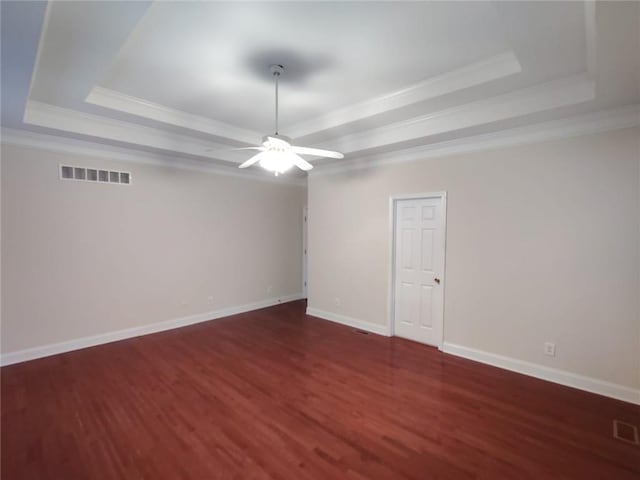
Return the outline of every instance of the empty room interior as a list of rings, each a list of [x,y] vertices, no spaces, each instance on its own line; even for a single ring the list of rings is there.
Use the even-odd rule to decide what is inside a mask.
[[[365,480],[494,479],[640,479],[640,1],[241,2],[201,1],[0,1],[1,12],[1,369],[1,480],[226,479]]]

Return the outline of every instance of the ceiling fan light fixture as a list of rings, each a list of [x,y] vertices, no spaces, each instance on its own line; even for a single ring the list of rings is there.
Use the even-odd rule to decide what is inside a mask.
[[[269,149],[264,152],[260,160],[259,165],[266,170],[275,173],[276,176],[289,170],[294,164],[287,152],[279,149]]]

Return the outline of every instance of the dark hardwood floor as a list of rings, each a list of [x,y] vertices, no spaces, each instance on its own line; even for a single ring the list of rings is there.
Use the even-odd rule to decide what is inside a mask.
[[[304,315],[305,302],[291,303],[175,330],[46,358],[2,368],[2,480],[32,479],[361,479],[640,479],[640,448],[612,439],[613,418],[640,425],[640,407],[552,384],[440,353],[435,349],[400,339],[360,334],[352,329]]]

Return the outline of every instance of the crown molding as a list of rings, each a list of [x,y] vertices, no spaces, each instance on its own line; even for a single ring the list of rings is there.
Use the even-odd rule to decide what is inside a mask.
[[[321,116],[285,128],[292,138],[301,137],[430,99],[521,72],[522,68],[514,53],[509,51],[431,78],[394,92],[369,100],[339,109]],[[102,87],[96,86],[92,90],[84,101],[109,109],[127,113],[180,127],[251,144],[255,143],[263,136],[258,132],[239,128],[226,123],[195,115]]]
[[[308,176],[328,175],[380,166],[424,160],[432,158],[542,142],[577,136],[640,126],[640,103],[617,109],[588,114],[491,133],[381,154],[354,157],[344,164],[317,165]],[[3,127],[1,133],[2,144],[16,145],[81,155],[91,155],[120,161],[168,167],[242,178],[250,180],[297,186],[306,186],[306,179],[292,179],[285,176],[274,177],[254,174],[250,171],[237,172],[234,168],[215,165],[203,165],[199,162],[175,156],[157,154],[81,140]]]
[[[127,143],[133,145],[155,148],[177,153],[227,161],[236,164],[242,163],[243,159],[239,158],[237,152],[232,152],[229,145],[203,140],[197,138],[165,131],[155,128],[84,112],[65,108],[31,100],[26,103],[24,118],[24,123],[57,130]]]
[[[107,159],[137,164],[151,165],[240,178],[247,180],[295,186],[306,186],[306,178],[293,178],[282,175],[275,177],[270,175],[258,173],[260,171],[238,171],[236,167],[228,167],[208,164],[178,156],[164,155],[87,141],[23,130],[3,127],[0,133],[0,143],[4,144],[79,155],[94,156]]]
[[[346,154],[413,140],[447,132],[485,124],[585,102],[595,98],[595,84],[587,74],[580,74],[493,97],[472,102],[385,126],[337,138],[322,143],[317,147],[338,150]]]
[[[338,138],[319,147],[339,150],[345,153],[356,152],[421,138],[450,131],[583,102],[595,98],[595,83],[583,74],[539,85],[525,89],[439,111],[431,114]],[[24,121],[33,125],[131,144],[185,154],[228,161],[236,164],[242,161],[235,152],[228,151],[229,146],[119,120],[64,108],[30,100],[26,105]]]
[[[164,123],[236,141],[253,145],[263,137],[261,133],[241,128],[222,122],[177,110],[136,97],[131,96],[109,89],[97,86],[93,88],[85,100],[86,102],[106,108],[131,114]]]
[[[448,156],[479,151],[537,143],[584,135],[640,126],[640,103],[625,107],[587,114],[510,129],[501,131],[422,146],[393,152],[355,157],[347,164],[332,164],[318,167],[309,172],[309,176],[329,175],[344,172],[402,163],[426,160],[431,158]]]
[[[298,138],[376,115],[458,91],[521,72],[522,68],[514,53],[509,51],[431,78],[391,93],[330,112],[326,114],[285,128],[292,138]]]

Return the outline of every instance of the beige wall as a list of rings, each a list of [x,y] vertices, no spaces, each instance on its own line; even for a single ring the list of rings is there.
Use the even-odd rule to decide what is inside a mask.
[[[148,165],[127,163],[21,147],[2,145],[2,354],[46,345],[294,294],[301,292],[301,211],[306,202],[306,188]],[[133,172],[133,184],[129,186],[105,185],[58,180],[59,163],[125,170]]]
[[[389,269],[389,196],[393,194],[448,191],[444,341],[630,387],[640,388],[640,187],[640,130],[631,129],[552,142],[473,153],[328,175],[312,175],[309,180],[309,308],[381,325],[387,325]],[[543,342],[556,342],[557,357],[543,356]]]

